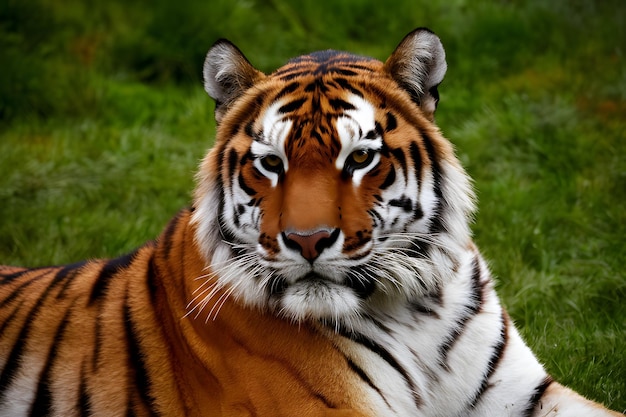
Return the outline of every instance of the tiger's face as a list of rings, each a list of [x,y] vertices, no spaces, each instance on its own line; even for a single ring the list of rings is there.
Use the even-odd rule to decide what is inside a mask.
[[[268,76],[254,69],[238,49],[226,41],[218,41],[209,52],[205,66],[205,88],[216,101],[217,141],[201,166],[194,213],[196,237],[210,267],[205,284],[199,287],[198,303],[209,302],[218,288],[246,304],[268,309],[297,321],[311,319],[345,323],[374,309],[388,308],[423,295],[435,295],[443,279],[455,269],[454,246],[469,244],[468,217],[472,209],[471,190],[450,146],[432,122],[437,99],[436,88],[445,73],[444,53],[438,38],[427,30],[418,30],[408,35],[386,62],[333,51],[318,52],[295,59]]]

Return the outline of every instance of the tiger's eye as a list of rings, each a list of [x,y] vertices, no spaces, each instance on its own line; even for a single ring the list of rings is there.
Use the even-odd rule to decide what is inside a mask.
[[[369,157],[369,153],[365,150],[357,150],[353,152],[350,156],[353,162],[358,165],[363,164],[367,161]]]
[[[344,170],[348,175],[352,175],[356,170],[363,169],[369,166],[374,160],[378,152],[372,149],[358,149],[351,152],[345,161]]]
[[[277,167],[282,163],[281,159],[277,156],[273,155],[268,155],[263,159],[266,165],[273,168]]]
[[[260,161],[263,167],[267,170],[271,172],[278,173],[282,173],[283,167],[282,159],[278,156],[274,155],[265,155]]]

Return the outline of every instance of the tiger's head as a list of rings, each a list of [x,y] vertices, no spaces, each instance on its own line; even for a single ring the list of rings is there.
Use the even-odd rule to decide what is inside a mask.
[[[438,37],[427,29],[418,29],[406,36],[386,62],[336,51],[323,51],[295,58],[268,76],[257,70],[232,43],[221,39],[209,50],[204,67],[205,90],[216,101],[217,142],[201,164],[195,198],[193,221],[196,227],[196,239],[210,269],[201,297],[208,302],[217,288],[247,305],[267,309],[296,321],[313,319],[331,322],[347,322],[369,312],[386,308],[424,296],[434,295],[457,267],[456,253],[470,245],[469,219],[473,210],[473,196],[468,179],[453,153],[452,145],[442,137],[433,120],[438,98],[437,88],[446,71],[445,52]]]

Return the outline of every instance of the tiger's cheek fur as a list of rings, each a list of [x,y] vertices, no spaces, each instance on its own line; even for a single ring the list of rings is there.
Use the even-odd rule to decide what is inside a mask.
[[[250,139],[241,134],[231,140],[222,155],[216,156],[222,159],[221,163],[222,169],[221,174],[224,184],[224,192],[221,210],[221,222],[223,226],[229,228],[232,234],[241,242],[250,243],[257,240],[261,210],[259,206],[263,195],[267,194],[267,189],[271,188],[267,180],[255,170],[249,149],[250,145]]]
[[[373,173],[365,177],[359,186],[355,186],[352,182],[346,182],[342,187],[341,212],[342,226],[342,230],[345,236],[344,250],[347,255],[369,243],[374,235],[374,230],[377,226],[378,222],[372,212],[375,207],[380,204],[379,187],[384,180],[383,171],[395,169],[387,160],[382,160],[379,168],[374,168],[381,174]]]

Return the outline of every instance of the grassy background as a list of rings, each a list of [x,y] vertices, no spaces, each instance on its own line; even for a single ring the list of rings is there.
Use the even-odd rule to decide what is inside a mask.
[[[438,122],[447,137],[453,141],[478,190],[480,211],[474,228],[478,242],[499,280],[498,289],[521,331],[551,373],[566,384],[617,409],[626,410],[626,134],[626,7],[622,0],[444,1],[399,0],[393,3],[357,0],[329,1],[244,0],[106,1],[4,0],[0,8],[0,262],[36,266],[121,254],[158,235],[170,216],[189,203],[196,164],[213,141],[212,101],[204,94],[199,77],[204,55],[214,40],[224,36],[235,42],[256,66],[268,72],[294,55],[319,49],[343,49],[385,59],[405,34],[417,26],[428,26],[441,36],[447,51],[449,70],[442,86]]]

